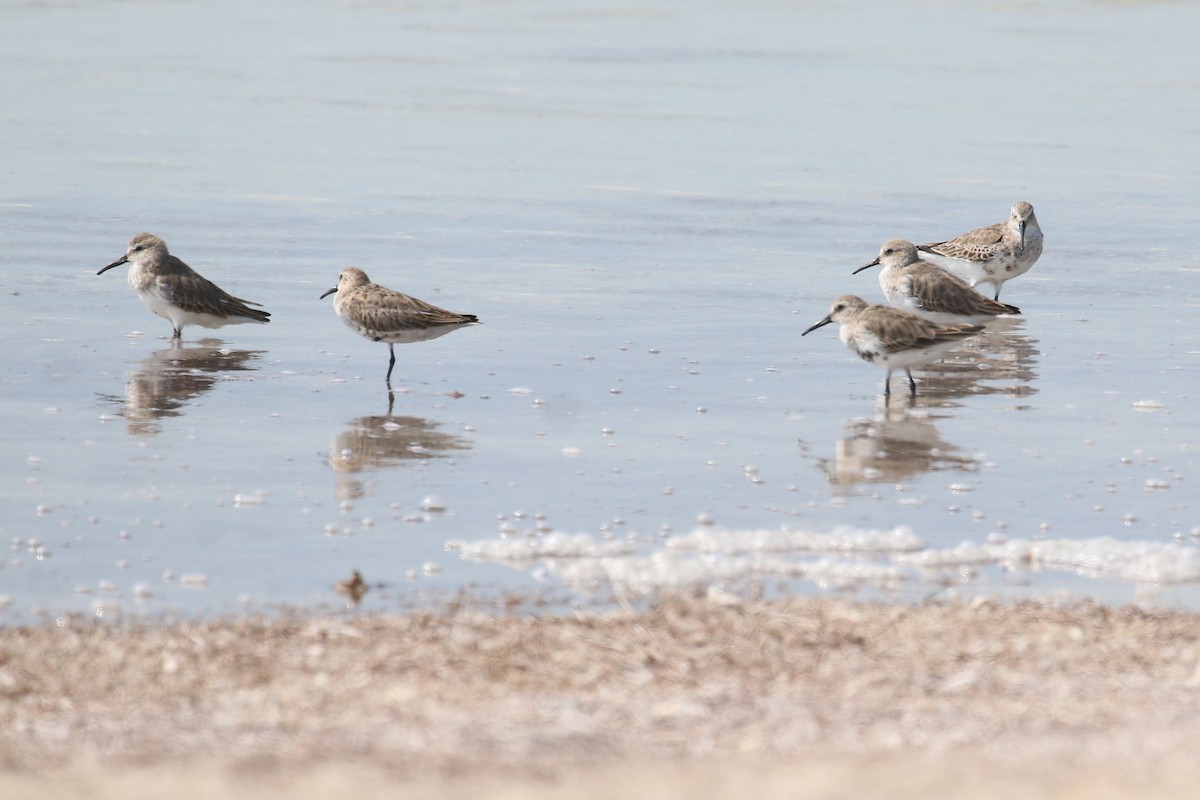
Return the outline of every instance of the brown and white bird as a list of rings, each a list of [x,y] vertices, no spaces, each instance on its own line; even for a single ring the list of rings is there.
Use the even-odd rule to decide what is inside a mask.
[[[925,364],[937,359],[964,340],[982,331],[982,326],[970,324],[940,325],[910,312],[882,305],[871,305],[858,296],[844,295],[835,300],[828,315],[804,331],[802,336],[831,323],[839,323],[841,341],[865,361],[879,365],[886,370],[884,395],[890,395],[890,378],[893,370],[903,368],[907,376],[911,394],[916,395],[916,384],[911,373],[911,367]]]
[[[879,283],[890,305],[919,315],[939,324],[969,323],[978,324],[990,321],[1001,315],[1020,313],[1020,309],[985,297],[953,274],[919,258],[916,246],[905,239],[890,239],[883,244],[876,259],[855,270],[854,274],[879,264],[883,267],[879,275]]]
[[[995,287],[994,299],[998,300],[1003,283],[1027,272],[1039,258],[1043,249],[1043,236],[1032,205],[1025,201],[1019,201],[1011,207],[1009,218],[1002,222],[970,231],[947,241],[918,245],[922,258],[954,274],[973,287],[981,283],[992,283]]]
[[[123,256],[98,271],[98,275],[123,264],[130,264],[127,277],[129,284],[153,313],[172,322],[174,339],[180,338],[185,325],[197,325],[207,328],[217,328],[232,324],[269,322],[270,313],[250,306],[260,305],[232,296],[196,272],[183,261],[169,253],[165,242],[156,236],[144,232],[133,236]]]
[[[362,269],[348,266],[340,272],[338,284],[321,295],[321,299],[336,293],[334,308],[340,319],[355,332],[369,340],[389,343],[390,357],[386,380],[388,386],[395,363],[394,344],[427,341],[478,322],[476,315],[451,312],[397,291],[372,283]]]

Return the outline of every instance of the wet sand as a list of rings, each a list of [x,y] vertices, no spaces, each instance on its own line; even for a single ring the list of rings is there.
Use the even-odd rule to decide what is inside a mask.
[[[470,608],[396,615],[296,616],[153,626],[21,627],[0,628],[0,795],[31,798],[71,796],[200,798],[288,793],[290,797],[358,796],[613,797],[707,796],[812,797],[865,796],[1047,797],[1190,796],[1200,772],[1192,745],[1200,735],[1200,615],[1184,612],[1025,602],[888,606],[841,600],[792,599],[725,604],[676,599],[650,610],[554,617],[496,614]]]

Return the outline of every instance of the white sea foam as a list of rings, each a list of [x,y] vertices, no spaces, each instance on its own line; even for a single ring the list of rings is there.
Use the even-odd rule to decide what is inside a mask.
[[[1067,571],[1083,577],[1161,585],[1200,580],[1200,547],[1177,542],[1132,542],[1109,538],[1040,540],[1012,539],[979,543],[967,542],[951,548],[929,548],[907,527],[867,530],[841,526],[828,533],[793,530],[735,530],[701,527],[686,535],[669,538],[659,549],[646,553],[630,542],[609,540],[587,534],[552,533],[448,543],[469,559],[511,563],[522,568],[537,560],[545,571],[555,573],[568,585],[584,591],[611,590],[621,594],[651,594],[663,591],[705,591],[726,584],[767,577],[809,580],[823,587],[846,588],[869,586],[887,589],[931,579],[927,572],[989,565],[1013,571]],[[821,554],[825,556],[802,558],[798,554]]]
[[[576,562],[555,565],[565,583],[579,587],[609,585],[619,593],[647,594],[663,590],[699,589],[720,581],[741,578],[751,573],[753,561],[747,558],[729,559],[708,559],[689,554],[679,554],[661,550],[646,557],[634,557],[587,559]]]
[[[465,558],[490,561],[523,561],[546,558],[573,558],[615,556],[634,552],[635,546],[627,542],[601,540],[587,534],[571,534],[554,532],[543,535],[528,537],[510,537],[469,541],[452,541],[447,544],[448,548],[459,550]]]
[[[689,534],[672,537],[666,541],[666,547],[675,550],[730,554],[746,552],[818,551],[855,552],[885,552],[922,550],[926,544],[905,525],[890,529],[860,529],[847,526],[840,526],[827,533],[785,529],[738,531],[716,528],[698,528]]]
[[[651,594],[662,591],[701,590],[722,582],[738,581],[756,577],[782,576],[807,579],[826,586],[845,587],[861,585],[892,586],[906,579],[907,571],[902,567],[849,560],[829,559],[798,561],[778,557],[758,558],[746,556],[717,557],[661,550],[648,556],[588,559],[552,565],[567,584],[582,588],[609,586],[619,594]]]
[[[1200,580],[1200,548],[1173,542],[1124,541],[1108,537],[1084,539],[1035,540],[1015,539],[995,544],[964,543],[956,547],[893,555],[892,560],[898,563],[927,568],[942,568],[976,564],[992,563],[1014,570],[1025,569],[1070,571],[1086,577],[1107,577],[1130,582],[1166,584]]]
[[[822,558],[814,561],[792,561],[776,558],[768,558],[759,562],[759,571],[768,574],[802,577],[824,585],[843,587],[865,584],[880,586],[893,586],[906,580],[910,575],[908,570],[902,567],[858,560]]]

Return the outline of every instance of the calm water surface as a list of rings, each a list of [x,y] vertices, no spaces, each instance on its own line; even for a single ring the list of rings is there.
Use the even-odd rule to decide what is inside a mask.
[[[1012,594],[1200,607],[1196,449],[1200,444],[1196,158],[1200,72],[1193,43],[1200,7],[1150,3],[650,3],[9,3],[0,14],[0,214],[0,325],[8,346],[0,377],[5,446],[0,461],[0,620],[83,614],[211,615],[281,605],[340,606],[332,584],[357,568],[374,587],[363,607],[385,610],[436,601],[458,591],[545,597],[555,604],[602,603],[671,586],[718,593],[851,591],[870,598]],[[917,401],[880,396],[882,373],[843,349],[832,327],[799,339],[843,292],[881,300],[873,274],[850,276],[890,236],[933,241],[1003,219],[1016,199],[1032,201],[1047,238],[1043,259],[1002,294],[1024,310],[925,373]],[[115,271],[96,276],[139,230],[151,230],[204,275],[273,312],[271,325],[189,330],[178,347]],[[480,317],[483,324],[422,345],[398,346],[394,402],[385,393],[386,348],[353,335],[318,296],[352,263],[381,283]]]

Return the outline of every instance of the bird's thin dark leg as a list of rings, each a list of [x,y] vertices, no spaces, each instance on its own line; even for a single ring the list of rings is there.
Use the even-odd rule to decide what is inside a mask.
[[[905,371],[908,377],[909,386],[910,390],[910,394],[915,397],[916,393],[916,384],[911,372],[910,368],[905,368]]]
[[[890,380],[891,372],[887,371],[885,375],[884,390],[884,394],[885,398],[890,397]]]
[[[390,358],[389,362],[389,366],[385,380],[389,387],[391,386],[390,379],[396,361],[394,353],[394,344],[389,343]]]
[[[181,339],[181,328],[173,328],[173,339]]]

